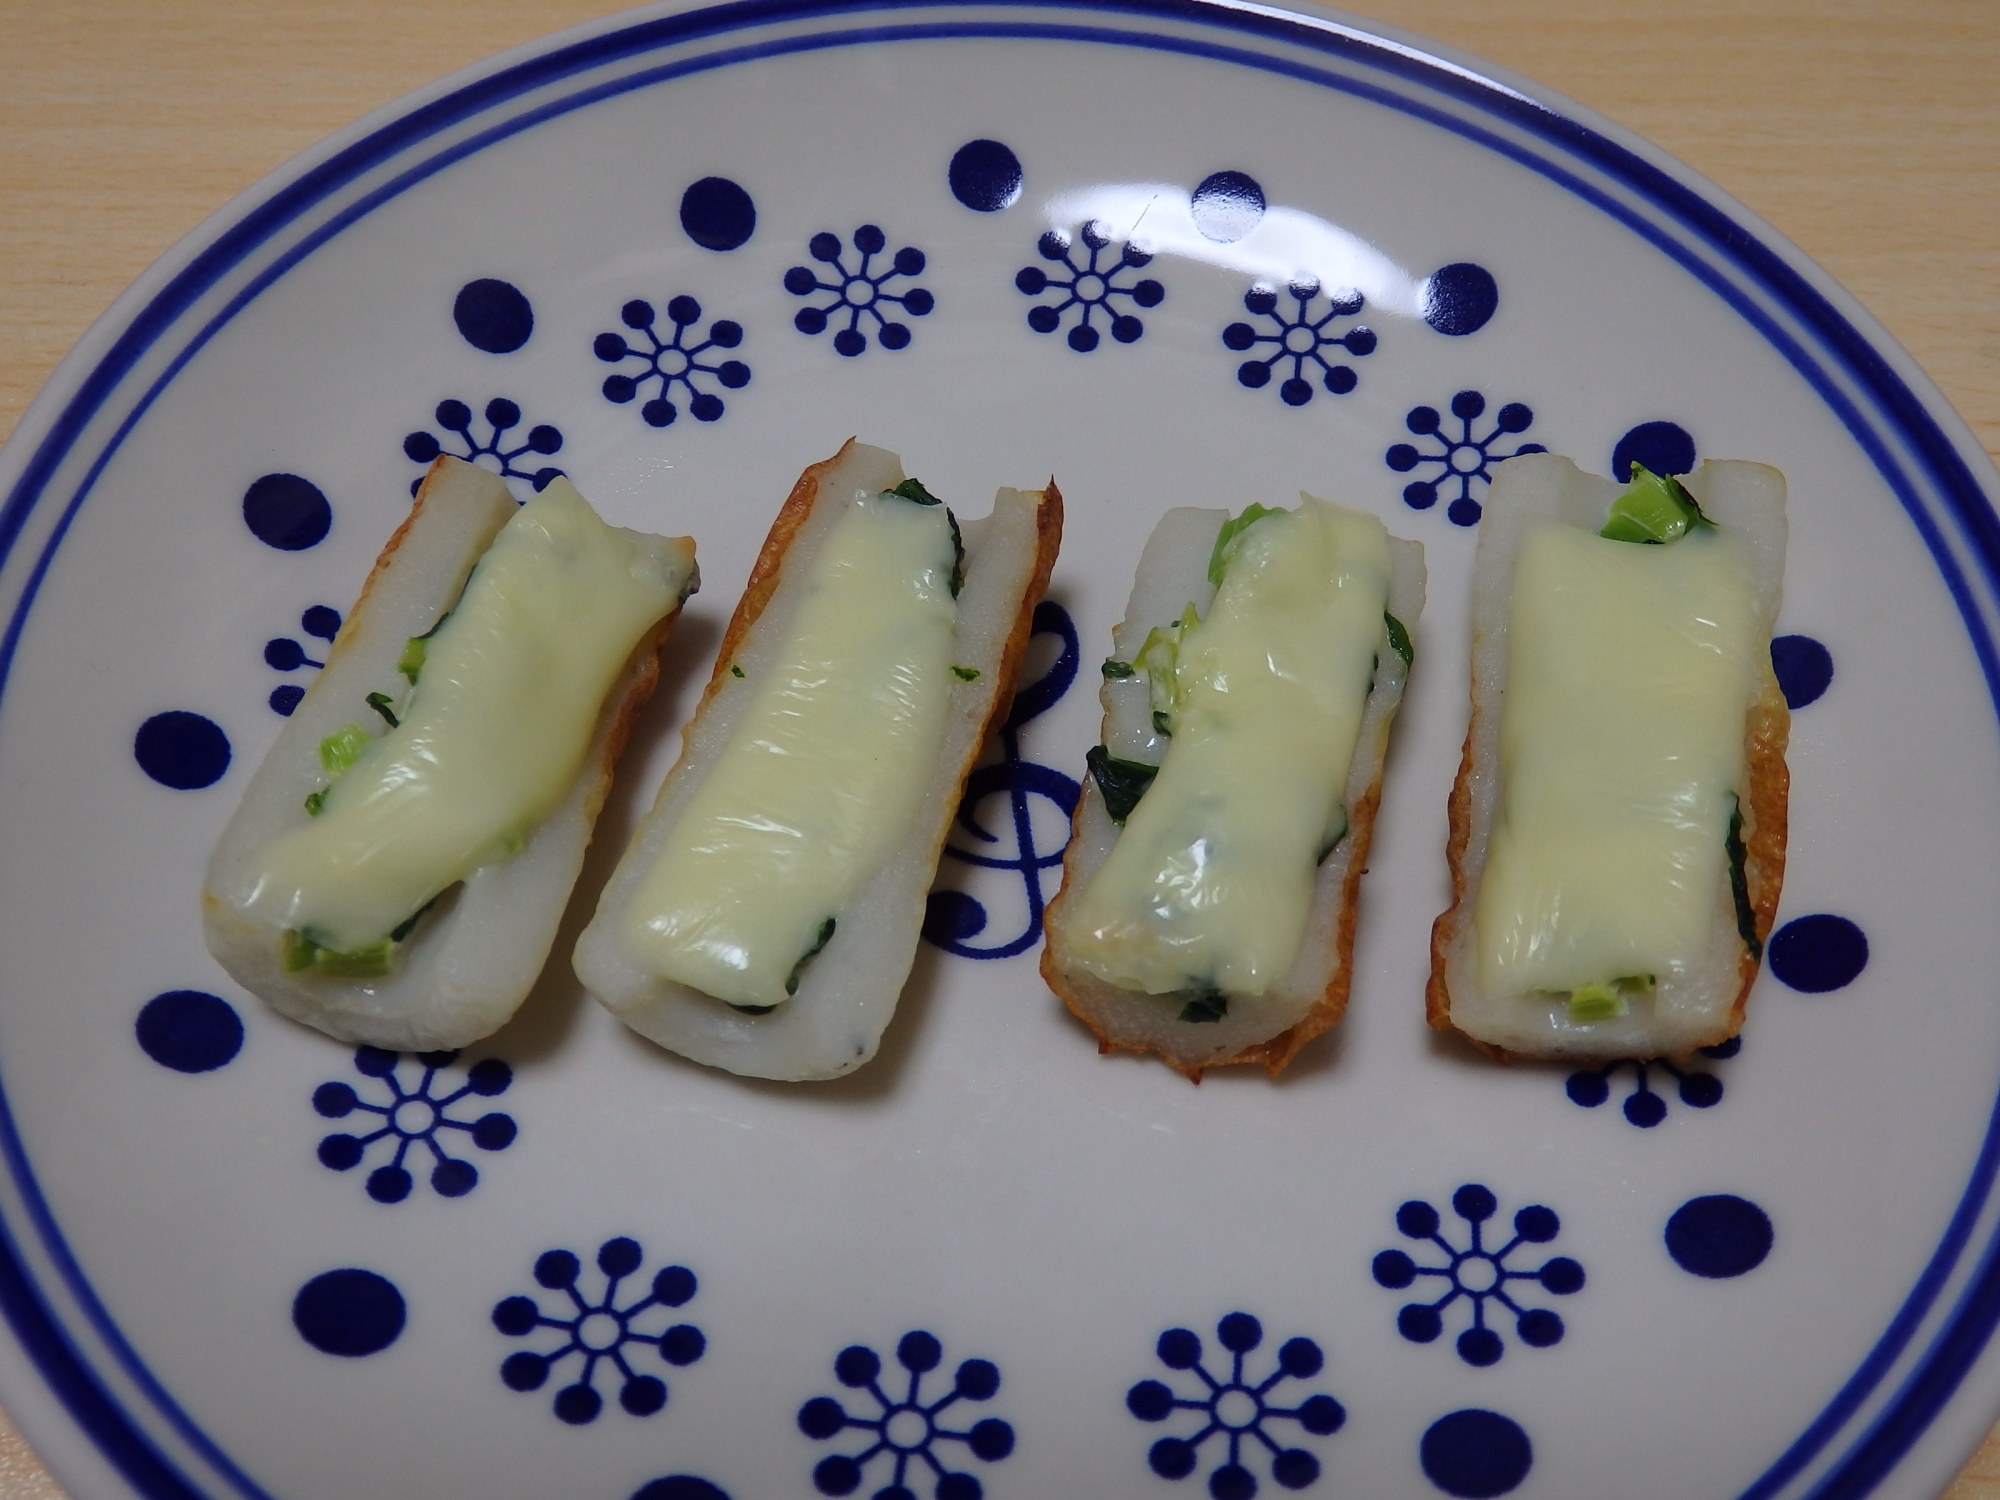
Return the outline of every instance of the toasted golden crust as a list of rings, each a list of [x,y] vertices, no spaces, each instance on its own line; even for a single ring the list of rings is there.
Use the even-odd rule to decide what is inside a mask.
[[[560,804],[530,832],[519,852],[458,884],[416,931],[398,972],[379,980],[349,980],[283,970],[273,932],[219,892],[213,870],[202,894],[205,933],[218,962],[280,1012],[345,1041],[401,1050],[443,1050],[466,1045],[502,1026],[541,973],[622,752],[660,677],[660,651],[681,613],[678,601],[635,642],[593,719],[590,742]],[[469,519],[453,532],[447,556],[417,522],[439,523],[443,477],[458,460],[446,458],[433,465],[408,512],[381,549],[304,705],[288,727],[310,723],[311,708],[345,670],[342,692],[355,686],[354,673],[387,675],[407,633],[422,633],[454,609],[479,558],[518,508],[496,479],[478,530]],[[244,794],[248,803],[280,754],[298,763],[281,739]],[[286,821],[303,815],[297,785],[288,785],[280,799]],[[693,543],[681,539],[691,590]],[[319,758],[308,749],[313,778],[319,774]]]
[[[1473,750],[1481,712],[1475,695],[1475,703],[1462,750],[1460,766],[1450,798],[1447,855],[1451,889],[1451,904],[1433,923],[1431,943],[1431,969],[1426,988],[1426,1017],[1431,1030],[1452,1030],[1446,953],[1456,936],[1467,893],[1465,863],[1471,835]],[[1474,1045],[1494,1056],[1498,1050],[1475,1041]]]
[[[1768,673],[1746,718],[1744,777],[1739,796],[1746,854],[1745,874],[1757,938],[1757,954],[1745,946],[1738,961],[1739,990],[1722,1025],[1694,1046],[1713,1046],[1734,1037],[1741,1028],[1748,997],[1761,968],[1761,954],[1773,926],[1783,884],[1787,844],[1789,773],[1786,757],[1790,714],[1774,675]],[[1473,747],[1480,709],[1475,706],[1449,805],[1448,863],[1451,881],[1451,905],[1432,925],[1431,972],[1426,986],[1426,1020],[1433,1031],[1453,1030],[1446,954],[1470,915],[1465,867],[1471,834]],[[1495,1058],[1531,1057],[1536,1054],[1515,1053],[1468,1036],[1473,1046]]]
[[[1735,1035],[1741,1026],[1747,999],[1761,966],[1761,955],[1773,928],[1784,877],[1788,831],[1789,768],[1786,760],[1789,732],[1789,711],[1775,678],[1769,676],[1749,715],[1746,740],[1746,797],[1741,798],[1746,879],[1757,941],[1757,957],[1746,948],[1739,961],[1740,987],[1723,1034],[1702,1045],[1713,1045]]]
[[[818,498],[821,478],[845,458],[858,439],[851,437],[833,457],[805,469],[776,515],[724,636],[710,678],[690,722],[698,721],[726,679],[738,648],[762,614],[780,584],[784,563],[796,534],[807,521]],[[1037,511],[1036,549],[1032,575],[1003,650],[996,678],[999,685],[961,779],[1011,709],[1012,692],[1032,630],[1032,614],[1044,595],[1060,546],[1064,515],[1062,497],[1053,477],[1041,493],[1043,502]],[[940,847],[957,812],[955,800],[937,834]]]
[[[1013,691],[1032,631],[1033,614],[1045,593],[1060,546],[1064,517],[1063,499],[1053,477],[1041,493],[1043,501],[1037,512],[1036,552],[1032,576],[1003,650],[998,674],[1002,687],[989,709],[978,743],[982,749],[1011,712]]]
[[[851,436],[833,457],[804,469],[773,521],[721,643],[711,677],[691,718],[698,721],[722,685],[739,648],[779,587],[785,558],[797,533],[810,516],[823,476],[843,461],[858,440]]]
[[[604,722],[594,782],[588,791],[585,805],[594,838],[594,825],[636,722],[656,690],[660,675],[660,652],[684,608],[679,603],[638,642],[604,710],[609,722]]]
[[[1335,938],[1336,965],[1321,996],[1295,1025],[1237,1053],[1196,1065],[1183,1065],[1158,1046],[1122,1041],[1110,1036],[1089,1010],[1084,990],[1105,983],[1082,971],[1065,971],[1045,944],[1039,968],[1046,984],[1096,1037],[1100,1056],[1126,1050],[1139,1055],[1154,1054],[1198,1085],[1207,1068],[1255,1063],[1263,1065],[1271,1078],[1278,1077],[1306,1044],[1330,1029],[1343,1017],[1352,987],[1352,953],[1358,925],[1358,897],[1384,786],[1381,771],[1351,811],[1352,858],[1342,886]],[[1075,884],[1070,852],[1065,854],[1063,887],[1045,912],[1045,928],[1056,923]],[[1070,849],[1078,847],[1085,804],[1081,797],[1073,819]]]

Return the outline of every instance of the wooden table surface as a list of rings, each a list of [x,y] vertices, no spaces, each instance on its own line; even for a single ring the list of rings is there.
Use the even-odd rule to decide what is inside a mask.
[[[1359,11],[1505,65],[1610,116],[1690,163],[1798,243],[1852,291],[1917,358],[1993,454],[2000,455],[2000,88],[2000,2],[1980,0],[1355,0]],[[329,131],[449,70],[617,7],[602,0],[418,0],[0,0],[0,435],[5,435],[68,347],[134,276],[227,199]],[[0,1415],[0,1500],[64,1500],[65,1494]],[[2000,1429],[1995,1429],[1949,1492],[1947,1500],[2000,1500]]]

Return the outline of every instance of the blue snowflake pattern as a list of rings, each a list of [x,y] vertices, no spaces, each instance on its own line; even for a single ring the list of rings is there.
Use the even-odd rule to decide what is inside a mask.
[[[919,276],[926,267],[925,253],[914,247],[899,248],[884,268],[870,270],[875,257],[886,250],[887,240],[882,228],[866,223],[855,230],[852,243],[860,258],[856,269],[849,271],[844,264],[845,248],[838,236],[826,231],[813,235],[808,246],[811,257],[829,267],[836,280],[822,281],[810,266],[794,266],[785,273],[783,285],[794,295],[804,297],[822,291],[835,293],[835,300],[823,307],[807,306],[795,313],[794,326],[807,335],[818,335],[844,311],[848,326],[835,332],[833,343],[839,355],[857,357],[867,348],[868,340],[860,325],[871,316],[878,326],[877,338],[886,350],[902,350],[912,341],[907,324],[889,319],[882,304],[897,303],[908,316],[919,317],[932,313],[936,302],[929,290],[916,285],[898,293],[886,289],[889,281]]]
[[[979,842],[969,849],[947,842],[944,856],[970,867],[1012,871],[1022,879],[1026,922],[1013,937],[975,946],[966,941],[985,931],[990,917],[979,899],[951,887],[932,892],[927,905],[923,936],[954,956],[994,960],[1024,952],[1041,939],[1046,901],[1042,874],[1060,866],[1081,786],[1059,770],[1022,758],[1020,729],[1062,699],[1073,683],[1080,661],[1080,646],[1074,623],[1059,603],[1043,599],[1032,615],[1032,636],[1054,636],[1060,647],[1052,663],[1035,681],[1018,686],[1008,717],[998,733],[1002,761],[977,767],[970,775],[956,816],[957,829]],[[980,852],[1001,842],[980,822],[979,811],[989,797],[1006,797],[1015,853]],[[1042,797],[1062,814],[1061,835],[1046,850],[1037,845],[1032,797]]]
[[[463,1099],[493,1097],[505,1092],[513,1080],[510,1066],[498,1058],[485,1058],[471,1065],[459,1087],[449,1092],[434,1092],[441,1072],[455,1062],[457,1051],[420,1053],[413,1058],[423,1071],[414,1088],[406,1088],[399,1071],[400,1054],[365,1045],[355,1052],[354,1067],[364,1077],[387,1086],[383,1102],[365,1101],[351,1084],[336,1081],[321,1084],[312,1095],[313,1108],[324,1118],[343,1119],[357,1112],[379,1116],[382,1124],[369,1134],[334,1133],[322,1138],[317,1153],[322,1165],[343,1173],[360,1165],[377,1142],[392,1143],[392,1159],[367,1175],[366,1190],[372,1199],[390,1205],[408,1198],[415,1180],[405,1164],[413,1148],[425,1148],[431,1156],[430,1184],[441,1197],[461,1197],[472,1191],[480,1177],[473,1163],[452,1156],[439,1141],[443,1131],[463,1132],[479,1150],[504,1151],[517,1137],[517,1123],[507,1113],[491,1112],[471,1120],[452,1118],[446,1111]]]
[[[1070,349],[1082,354],[1098,348],[1102,336],[1092,324],[1093,312],[1101,313],[1114,340],[1130,345],[1144,334],[1143,320],[1129,312],[1117,313],[1111,299],[1125,297],[1138,307],[1150,309],[1164,301],[1165,291],[1159,280],[1147,278],[1120,285],[1120,275],[1147,266],[1153,257],[1128,242],[1109,264],[1099,264],[1112,239],[1109,229],[1102,221],[1092,220],[1081,226],[1080,236],[1089,253],[1085,264],[1076,263],[1071,235],[1054,228],[1041,236],[1037,247],[1044,260],[1059,263],[1069,274],[1066,281],[1040,267],[1028,266],[1016,273],[1015,284],[1023,294],[1036,297],[1053,288],[1064,293],[1063,301],[1038,305],[1027,313],[1028,326],[1039,334],[1055,333],[1069,309],[1080,309],[1079,320],[1066,337]]]
[[[662,339],[654,305],[638,298],[624,303],[620,320],[651,347],[635,348],[630,340],[614,331],[598,334],[593,346],[597,359],[611,365],[637,359],[642,367],[636,375],[622,371],[605,377],[601,393],[613,404],[630,404],[649,383],[657,380],[657,393],[640,406],[640,415],[648,425],[661,429],[675,422],[679,410],[670,398],[676,385],[684,387],[688,410],[700,422],[715,422],[724,414],[724,402],[717,394],[699,389],[696,376],[711,376],[723,387],[734,391],[748,384],[752,372],[741,360],[731,359],[715,364],[702,363],[699,357],[713,350],[735,349],[743,340],[743,327],[734,321],[719,318],[710,325],[706,339],[692,343],[694,325],[703,317],[701,305],[693,296],[679,295],[669,300],[666,310],[672,338]]]
[[[1409,482],[1402,492],[1405,503],[1413,509],[1429,509],[1455,484],[1458,491],[1445,512],[1452,523],[1465,528],[1477,524],[1484,508],[1473,496],[1474,486],[1490,486],[1493,465],[1513,456],[1547,451],[1540,443],[1523,443],[1508,451],[1495,451],[1500,439],[1526,431],[1535,419],[1531,407],[1515,401],[1503,405],[1495,415],[1493,426],[1483,437],[1475,435],[1475,422],[1486,412],[1486,399],[1477,389],[1456,392],[1448,407],[1461,426],[1457,437],[1448,433],[1439,411],[1425,404],[1411,408],[1404,421],[1410,433],[1437,441],[1436,451],[1425,451],[1407,442],[1389,447],[1384,458],[1392,472],[1409,473],[1422,465],[1437,465],[1437,473]]]
[[[1481,1184],[1466,1184],[1452,1196],[1452,1208],[1469,1229],[1465,1248],[1454,1247],[1441,1232],[1439,1213],[1425,1201],[1407,1201],[1398,1210],[1395,1221],[1404,1236],[1432,1243],[1447,1257],[1443,1266],[1418,1265],[1403,1250],[1386,1249],[1373,1258],[1374,1279],[1391,1290],[1408,1289],[1419,1276],[1441,1278],[1448,1289],[1435,1303],[1408,1303],[1398,1312],[1397,1330],[1411,1342],[1430,1343],[1443,1331],[1442,1311],[1462,1297],[1472,1305],[1472,1324],[1455,1341],[1459,1355],[1467,1363],[1481,1368],[1498,1362],[1504,1351],[1503,1339],[1487,1322],[1487,1302],[1497,1302],[1515,1316],[1518,1337],[1532,1347],[1549,1347],[1561,1341],[1565,1331],[1561,1317],[1546,1308],[1523,1309],[1508,1292],[1509,1283],[1535,1283],[1554,1295],[1570,1295],[1584,1286],[1585,1270],[1576,1260],[1556,1256],[1533,1270],[1508,1268],[1507,1261],[1523,1245],[1548,1243],[1558,1235],[1561,1223],[1554,1210],[1535,1204],[1514,1214],[1514,1237],[1496,1249],[1484,1246],[1484,1227],[1499,1207],[1494,1194]]]
[[[1267,357],[1247,359],[1237,367],[1237,378],[1243,386],[1259,390],[1270,382],[1275,367],[1289,359],[1292,373],[1280,383],[1279,393],[1284,403],[1298,408],[1313,399],[1313,385],[1306,377],[1307,362],[1317,366],[1324,389],[1337,396],[1353,391],[1359,380],[1351,365],[1333,362],[1324,351],[1337,348],[1359,359],[1377,348],[1377,335],[1369,328],[1357,325],[1337,334],[1330,328],[1337,320],[1357,315],[1365,304],[1361,293],[1349,289],[1331,294],[1325,311],[1313,317],[1312,304],[1323,291],[1316,279],[1291,282],[1285,292],[1297,306],[1280,311],[1278,290],[1264,285],[1255,286],[1244,296],[1244,305],[1251,314],[1270,319],[1276,331],[1260,333],[1250,322],[1228,324],[1221,338],[1229,350],[1246,353],[1262,343],[1275,346]]]
[[[873,1441],[858,1453],[825,1457],[813,1469],[814,1486],[824,1495],[845,1496],[859,1488],[868,1467],[879,1457],[886,1460],[892,1472],[889,1483],[875,1492],[874,1500],[916,1500],[905,1481],[914,1462],[920,1460],[936,1477],[935,1500],[980,1500],[984,1486],[973,1474],[948,1470],[933,1450],[944,1440],[964,1444],[974,1457],[991,1464],[1011,1454],[1016,1436],[1008,1421],[985,1417],[963,1432],[941,1426],[942,1414],[961,1400],[984,1402],[998,1391],[1001,1376],[995,1364],[980,1358],[960,1362],[949,1390],[927,1404],[921,1394],[924,1377],[939,1366],[944,1352],[939,1341],[927,1331],[909,1331],[897,1344],[896,1358],[909,1377],[901,1398],[892,1397],[881,1385],[882,1361],[872,1349],[859,1345],[846,1348],[834,1360],[834,1373],[844,1386],[869,1393],[877,1409],[873,1415],[852,1415],[833,1397],[821,1396],[807,1401],[798,1414],[798,1426],[809,1438],[825,1442],[849,1427],[873,1434]]]
[[[1126,1395],[1127,1408],[1142,1422],[1162,1422],[1178,1409],[1204,1413],[1205,1423],[1189,1437],[1163,1437],[1151,1446],[1148,1457],[1152,1471],[1170,1480],[1184,1479],[1199,1466],[1199,1451],[1211,1436],[1224,1439],[1227,1456],[1210,1474],[1208,1488],[1213,1500],[1248,1500],[1258,1492],[1258,1479],[1243,1461],[1246,1440],[1255,1439],[1269,1456],[1271,1477],[1283,1488],[1301,1490],[1319,1479],[1322,1464],[1314,1454],[1302,1448],[1283,1448],[1264,1428],[1273,1418],[1295,1421],[1309,1434],[1323,1438],[1343,1427],[1347,1412],[1331,1394],[1313,1394],[1292,1408],[1275,1405],[1268,1397],[1286,1380],[1308,1380],[1320,1373],[1325,1362],[1321,1347],[1311,1339],[1295,1336],[1279,1347],[1273,1372],[1254,1385],[1245,1378],[1245,1356],[1261,1346],[1264,1329],[1257,1318],[1238,1310],[1220,1319],[1216,1337],[1231,1357],[1226,1381],[1206,1369],[1202,1341],[1191,1329],[1175,1328],[1162,1332],[1155,1348],[1159,1359],[1171,1369],[1196,1373],[1205,1389],[1192,1397],[1180,1397],[1166,1383],[1148,1379],[1135,1384]]]
[[[576,1381],[556,1391],[552,1404],[555,1415],[565,1423],[582,1426],[595,1420],[604,1405],[594,1383],[600,1365],[610,1364],[623,1376],[618,1402],[632,1416],[651,1416],[665,1407],[670,1393],[664,1379],[635,1370],[627,1351],[636,1345],[650,1345],[664,1363],[682,1368],[702,1358],[707,1340],[699,1328],[681,1322],[650,1333],[636,1326],[655,1311],[683,1307],[697,1292],[695,1273],[680,1265],[667,1265],[653,1276],[648,1293],[622,1307],[618,1305],[620,1284],[642,1268],[645,1256],[640,1243],[621,1236],[602,1243],[595,1258],[605,1286],[595,1303],[578,1290],[583,1268],[576,1254],[560,1248],[538,1256],[533,1274],[540,1287],[565,1293],[568,1305],[555,1314],[545,1312],[534,1297],[519,1295],[504,1298],[491,1312],[495,1328],[508,1337],[527,1337],[540,1327],[562,1332],[565,1341],[546,1351],[513,1353],[500,1365],[501,1380],[515,1392],[540,1390],[556,1367],[574,1355],[582,1360]]]
[[[1568,1076],[1564,1089],[1572,1102],[1584,1108],[1597,1108],[1608,1100],[1611,1078],[1622,1068],[1632,1068],[1635,1087],[1622,1106],[1624,1117],[1634,1126],[1650,1129],[1661,1123],[1669,1110],[1665,1097],[1651,1088],[1649,1069],[1660,1068],[1676,1082],[1680,1100],[1691,1108],[1708,1109],[1719,1103],[1725,1090],[1722,1080],[1714,1074],[1683,1067],[1665,1058],[1613,1060],[1599,1068],[1575,1071]],[[1740,1052],[1740,1037],[1697,1050],[1702,1056],[1723,1061]]]
[[[267,639],[262,653],[266,665],[275,671],[288,674],[305,668],[320,669],[325,664],[309,655],[307,645],[288,637]],[[329,606],[313,604],[300,615],[300,629],[306,636],[331,643],[340,629],[342,618],[338,611]],[[267,701],[272,711],[282,716],[291,716],[304,696],[305,688],[294,681],[272,688]]]
[[[510,447],[510,432],[524,420],[518,404],[506,398],[493,398],[482,411],[489,435],[482,440],[473,436],[474,414],[465,402],[450,398],[439,403],[433,415],[438,426],[458,439],[459,448],[447,450],[446,443],[430,431],[414,431],[405,437],[402,448],[409,460],[427,466],[446,450],[473,463],[485,457],[502,477],[529,479],[537,493],[564,472],[556,467],[517,467],[516,460],[532,462],[528,455],[549,456],[561,450],[564,435],[553,425],[541,424],[531,427],[522,440]],[[410,486],[413,497],[421,484],[421,475]]]

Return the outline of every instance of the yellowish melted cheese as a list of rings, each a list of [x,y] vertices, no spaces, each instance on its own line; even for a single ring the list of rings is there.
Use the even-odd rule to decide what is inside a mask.
[[[1725,843],[1744,754],[1745,718],[1764,641],[1756,614],[1756,584],[1745,549],[1728,531],[1697,530],[1664,547],[1611,541],[1563,523],[1545,522],[1523,539],[1512,592],[1499,754],[1500,797],[1476,911],[1481,982],[1490,994],[1565,993],[1584,985],[1681,972],[1705,953],[1727,869]]]
[[[349,952],[380,942],[426,903],[483,864],[511,854],[568,793],[595,733],[602,705],[638,642],[688,592],[693,552],[686,542],[606,526],[566,479],[558,479],[507,522],[477,565],[456,608],[427,644],[426,661],[394,728],[371,743],[327,792],[320,815],[273,841],[263,857],[248,907],[326,947]]]
[[[1317,865],[1329,835],[1344,828],[1341,800],[1384,632],[1390,565],[1387,533],[1376,518],[1306,497],[1297,511],[1269,516],[1244,531],[1207,617],[1182,638],[1176,671],[1179,699],[1162,767],[1106,859],[1070,908],[1066,927],[1072,961],[1116,986],[1156,994],[1194,988],[1260,995],[1290,972],[1310,914]]]
[[[855,495],[812,557],[785,641],[749,688],[753,695],[720,757],[701,780],[626,910],[620,932],[632,955],[658,974],[744,1009],[768,1009],[786,1001],[795,969],[857,889],[902,845],[936,767],[949,708],[956,605],[949,588],[955,553],[946,510],[887,495]]]

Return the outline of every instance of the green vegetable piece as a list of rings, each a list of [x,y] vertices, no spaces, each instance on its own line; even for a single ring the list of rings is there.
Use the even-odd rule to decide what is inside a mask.
[[[1156,733],[1171,734],[1171,714],[1178,706],[1181,697],[1177,673],[1179,645],[1189,631],[1201,622],[1191,602],[1186,606],[1180,619],[1172,624],[1152,629],[1134,659],[1136,666],[1147,673],[1149,681],[1149,696]]]
[[[399,721],[392,707],[393,700],[386,693],[374,692],[366,695],[365,702],[385,720],[391,729],[398,727]]]
[[[307,795],[303,801],[303,805],[309,816],[318,817],[323,810],[324,804],[328,789],[322,788]]]
[[[981,675],[978,669],[953,664],[950,669],[953,675],[964,681],[969,682],[977,680]]]
[[[1101,665],[1101,675],[1108,679],[1127,679],[1135,676],[1136,670],[1131,663],[1112,658],[1106,658]]]
[[[397,663],[397,671],[413,685],[416,683],[426,659],[428,635],[408,638],[404,649]]]
[[[803,972],[812,960],[827,946],[836,930],[836,919],[830,915],[819,928],[812,946],[801,956],[787,978],[785,987],[787,995],[796,994]]]
[[[964,549],[961,532],[954,513],[947,506],[946,513],[954,545],[955,561],[950,586],[951,595],[956,599],[962,590],[964,570]],[[907,478],[892,489],[885,492],[923,506],[935,506],[943,504],[916,478]]]
[[[744,679],[746,675],[740,665],[732,663],[729,669],[733,677],[740,679]]]
[[[303,933],[287,929],[281,938],[281,960],[284,971],[288,973],[300,972],[314,965],[320,951],[317,945]]]
[[[1634,462],[1631,482],[1614,502],[1599,536],[1612,540],[1651,545],[1672,544],[1694,527],[1713,528],[1714,523],[1708,520],[1677,477],[1657,475]]]
[[[363,724],[353,723],[345,726],[324,738],[319,744],[319,758],[324,770],[337,777],[354,764],[362,752],[373,740]]]
[[[1222,582],[1228,565],[1238,551],[1238,540],[1249,527],[1268,516],[1288,513],[1281,508],[1269,508],[1253,502],[1238,516],[1225,522],[1220,529],[1210,558],[1207,574],[1209,583],[1219,586]]]
[[[1732,812],[1726,835],[1725,846],[1729,864],[1732,894],[1739,936],[1754,961],[1762,961],[1764,946],[1756,931],[1756,914],[1749,894],[1746,869],[1747,847],[1742,837],[1743,820],[1739,798],[1732,797]]]
[[[431,901],[427,902],[409,917],[392,930],[389,936],[391,942],[401,943],[409,937],[419,922],[435,903],[437,898],[433,897]]]
[[[1629,1007],[1618,982],[1582,985],[1570,993],[1568,1001],[1568,1012],[1570,1020],[1586,1023],[1612,1019],[1626,1015]]]
[[[941,504],[940,500],[929,492],[919,479],[907,478],[888,492],[902,498],[924,506],[933,506]]]
[[[950,591],[954,599],[958,598],[963,587],[965,560],[965,554],[961,531],[954,513],[947,507],[946,514],[954,548],[954,566],[950,581]]]
[[[388,974],[393,966],[395,944],[389,938],[351,952],[342,952],[325,947],[304,932],[287,930],[281,940],[281,962],[285,973],[297,973],[315,967],[324,975],[337,978],[374,978]]]
[[[342,952],[322,947],[318,949],[317,966],[320,972],[328,977],[359,979],[384,977],[394,968],[395,944],[387,938],[354,951]]]
[[[1406,627],[1394,616],[1385,611],[1384,616],[1387,635],[1391,647],[1402,660],[1407,668],[1413,664],[1413,644]]]
[[[1108,813],[1115,824],[1122,826],[1156,778],[1158,766],[1112,757],[1105,746],[1099,744],[1086,752],[1087,771],[1097,783]]]
[[[1195,1023],[1212,1023],[1221,1021],[1227,1014],[1227,996],[1222,992],[1211,989],[1196,992],[1186,1000],[1179,1014],[1179,1021]]]

